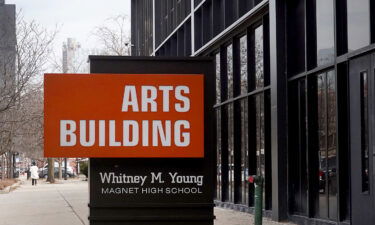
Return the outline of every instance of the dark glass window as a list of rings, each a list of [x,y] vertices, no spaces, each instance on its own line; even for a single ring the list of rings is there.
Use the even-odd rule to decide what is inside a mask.
[[[318,105],[317,110],[319,147],[318,151],[319,167],[319,188],[317,216],[323,218],[329,218],[337,221],[337,168],[336,163],[337,159],[336,136],[336,90],[335,71],[329,71],[329,72],[317,75],[317,99]]]
[[[247,181],[249,176],[249,161],[248,140],[248,108],[247,99],[245,99],[241,101],[241,203],[247,205],[249,204],[249,182]]]
[[[369,0],[347,0],[347,16],[348,38],[348,51],[355,50],[370,44],[370,12],[369,8],[370,8]]]
[[[307,196],[308,190],[307,156],[307,92],[306,79],[302,79],[292,83],[291,82],[289,99],[291,104],[289,111],[289,119],[290,123],[289,128],[290,133],[289,146],[290,152],[289,156],[290,164],[290,169],[289,174],[291,182],[291,193],[292,197],[291,208],[292,212],[297,214],[306,215],[307,211]]]
[[[263,26],[259,26],[259,27],[255,29],[255,64],[256,68],[255,69],[255,73],[256,77],[255,78],[256,88],[262,88],[264,84],[264,60],[263,41]]]
[[[241,94],[246,94],[248,89],[247,80],[248,75],[247,58],[247,37],[246,35],[240,38],[240,64],[241,82]]]
[[[265,155],[265,132],[264,115],[264,95],[263,93],[255,96],[255,102],[256,132],[256,146],[257,168],[257,175],[261,175],[264,179],[266,175],[265,170],[266,172]],[[263,193],[263,202],[265,202],[265,190]],[[265,181],[263,185],[265,189]]]
[[[228,86],[228,98],[233,98],[233,50],[232,45],[229,45],[227,48],[227,68]]]
[[[327,202],[325,197],[327,176],[326,172],[326,158],[327,158],[325,149],[326,143],[325,144],[326,138],[325,140],[326,132],[326,111],[325,80],[325,74],[321,74],[317,76],[318,89],[317,87],[318,109],[318,123],[319,127],[318,131],[319,141],[319,148],[318,152],[319,164],[319,200],[318,198],[319,203],[318,208],[319,206],[319,217],[328,218],[327,211]]]
[[[337,161],[336,132],[336,116],[337,112],[336,101],[336,89],[335,72],[330,70],[327,74],[327,131],[327,167],[327,174],[328,182],[327,186],[328,190],[328,196],[327,196],[329,203],[328,208],[329,206],[328,214],[330,219],[337,220],[337,167]]]
[[[316,23],[317,45],[317,66],[333,63],[334,59],[334,15],[333,0],[316,0]]]
[[[361,88],[361,142],[361,158],[362,170],[361,174],[362,178],[362,192],[368,192],[369,190],[369,157],[368,134],[368,83],[367,72],[363,72],[360,74]]]
[[[265,160],[264,155],[264,109],[263,98],[263,94],[260,94],[255,97],[256,99],[256,135],[257,141],[256,152],[258,160],[258,174],[264,176],[265,174],[265,168],[264,164]]]
[[[287,5],[287,9],[286,10],[287,14],[286,21],[286,31],[288,35],[286,39],[286,43],[287,47],[286,49],[287,53],[287,67],[288,75],[291,76],[295,75],[301,72],[305,71],[305,43],[306,39],[305,35],[306,25],[306,7],[305,0],[288,0],[290,1],[285,1]]]
[[[217,53],[216,56],[216,103],[220,103],[221,99],[221,90],[220,73],[220,53]]]
[[[234,152],[234,127],[233,108],[233,104],[229,104],[227,107],[228,117],[228,201],[230,202],[234,202]]]
[[[216,111],[217,121],[217,192],[216,190],[217,195],[217,199],[220,200],[222,199],[222,181],[221,177],[222,175],[222,162],[221,157],[222,153],[221,142],[221,111],[220,109]]]
[[[217,143],[223,144],[217,147],[217,199],[233,203],[238,203],[250,206],[253,205],[253,186],[249,184],[247,180],[249,175],[260,174],[267,179],[265,186],[264,196],[269,196],[264,200],[271,200],[271,168],[270,155],[266,150],[270,150],[269,146],[265,142],[270,139],[268,133],[270,133],[270,102],[269,91],[261,91],[244,98],[237,99],[216,107],[217,113]],[[264,46],[263,35],[263,25],[259,26],[251,27],[246,34],[238,39],[233,37],[233,44],[222,46],[222,52],[215,54],[216,62],[216,103],[220,103],[221,99],[226,100],[233,100],[234,94],[239,95],[244,95],[257,88],[261,90],[264,86],[264,78],[267,72],[264,68],[268,61],[263,59],[265,58],[264,48],[267,49],[267,45]],[[264,203],[266,209],[270,209],[271,205],[270,201]],[[268,172],[269,176],[265,177]]]

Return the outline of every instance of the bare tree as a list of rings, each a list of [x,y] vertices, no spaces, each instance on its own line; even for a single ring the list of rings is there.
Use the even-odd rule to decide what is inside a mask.
[[[41,159],[43,156],[43,93],[41,85],[30,85],[20,100],[19,104],[17,108],[13,108],[9,111],[13,117],[13,121],[9,121],[7,122],[13,124],[12,151],[17,152],[21,152],[25,154],[25,156],[36,159]]]
[[[130,28],[130,23],[129,19],[127,15],[119,15],[106,19],[102,25],[95,28],[92,33],[93,35],[98,41],[101,44],[100,49],[100,54],[107,55],[116,55],[121,56],[126,55],[130,55],[131,41],[130,33],[129,26]]]
[[[0,93],[0,113],[3,112],[16,105],[17,99],[21,97],[24,91],[30,83],[31,83],[40,75],[45,71],[48,59],[52,51],[52,45],[57,33],[57,29],[51,32],[44,28],[34,20],[29,22],[24,19],[21,12],[18,12],[16,20],[16,34],[17,42],[15,48],[15,56],[9,55],[4,64],[5,69],[3,75],[2,83],[3,87]],[[14,68],[7,66],[13,62],[11,61],[15,61],[15,65]]]
[[[16,42],[14,54],[8,54],[6,58],[2,57],[0,65],[5,69],[0,70],[0,79],[1,83],[0,94],[0,156],[6,152],[9,156],[11,152],[22,152],[26,155],[33,158],[41,158],[43,147],[43,94],[41,81],[40,77],[46,68],[51,51],[52,53],[53,42],[57,34],[57,30],[50,32],[37,23],[35,20],[30,21],[26,21],[20,11],[16,17]],[[11,161],[10,157],[7,163],[10,171]]]

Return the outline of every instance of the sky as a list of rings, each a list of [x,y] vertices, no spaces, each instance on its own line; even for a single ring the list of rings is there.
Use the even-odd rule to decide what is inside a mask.
[[[84,49],[93,49],[98,44],[92,34],[94,28],[103,24],[106,19],[113,16],[127,14],[130,20],[130,0],[48,0],[5,0],[5,4],[16,4],[17,12],[21,9],[25,19],[29,20],[34,19],[44,27],[50,30],[54,30],[56,26],[60,27],[58,36],[56,39],[54,50],[61,55],[62,49],[62,44],[68,37],[76,39]],[[129,31],[130,29],[130,22],[129,23]]]

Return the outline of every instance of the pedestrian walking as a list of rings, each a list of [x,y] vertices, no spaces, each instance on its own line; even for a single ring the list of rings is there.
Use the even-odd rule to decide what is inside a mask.
[[[35,163],[36,162],[33,162],[31,168],[30,166],[30,170],[32,181],[32,185],[37,185],[37,181],[39,178],[38,172],[38,168]]]

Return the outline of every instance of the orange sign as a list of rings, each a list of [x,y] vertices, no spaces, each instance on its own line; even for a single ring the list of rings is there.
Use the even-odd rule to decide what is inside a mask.
[[[203,107],[204,103],[203,74],[178,75],[174,74],[44,74],[44,157],[91,157],[164,158],[195,158],[204,157],[204,114]]]

